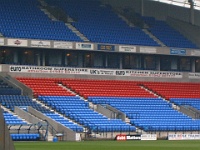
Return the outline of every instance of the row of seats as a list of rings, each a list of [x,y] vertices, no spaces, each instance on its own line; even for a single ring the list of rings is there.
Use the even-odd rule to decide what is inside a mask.
[[[66,26],[64,22],[60,21],[53,21],[49,19],[47,15],[38,8],[38,6],[41,6],[39,2],[35,0],[28,0],[30,1],[23,0],[21,1],[19,0],[11,2],[7,2],[7,0],[3,0],[1,1],[2,5],[0,7],[1,13],[0,20],[0,32],[6,37],[15,38],[36,39],[52,40],[73,41],[82,41],[79,37]]]
[[[40,139],[40,135],[38,133],[35,133],[31,134],[11,134],[11,137],[13,141],[38,141]]]
[[[24,125],[28,123],[22,120],[22,119],[18,117],[13,115],[13,114],[6,112],[3,113],[3,114],[5,121],[7,125]]]
[[[198,48],[197,46],[186,38],[180,33],[176,30],[170,26],[164,21],[159,21],[152,17],[141,17],[144,21],[145,23],[149,25],[149,29],[148,30],[154,35],[167,46],[170,47],[190,48]]]
[[[179,106],[187,106],[185,107],[190,106],[194,108],[195,108],[200,111],[200,98],[194,99],[196,98],[170,98],[170,102],[175,104]]]
[[[46,97],[40,96],[39,98],[42,102],[45,98],[45,102],[49,103],[50,106],[55,106],[57,111],[63,114],[87,128],[91,130],[91,131],[100,132],[118,132],[122,131],[127,132],[135,131],[136,130],[135,127],[131,126],[127,124],[121,120],[113,119],[109,119],[102,115],[90,109],[88,104],[86,105],[81,105],[79,104],[83,104],[83,100],[71,97],[57,97],[59,96],[52,97],[54,96]],[[62,105],[59,105],[61,101],[62,101]],[[69,107],[72,106],[74,107]],[[72,98],[72,102],[71,100]]]
[[[56,6],[60,8],[65,11],[68,15],[76,21],[71,24],[75,27],[88,38],[91,42],[106,43],[119,44],[142,45],[155,46],[159,46],[159,44],[152,39],[141,30],[140,28],[136,27],[131,27],[114,13],[111,8],[105,5],[104,6],[99,2],[87,0],[88,1],[84,1],[78,0],[80,1],[64,0],[46,0],[46,2],[50,5]]]
[[[199,88],[199,84],[195,83],[168,83],[162,82],[120,81],[99,80],[75,79],[59,79],[27,78],[23,78],[23,81],[27,81],[31,83],[37,83],[39,82],[44,83],[44,87],[51,87],[50,84],[61,84],[75,91],[83,90],[83,92],[87,91],[88,96],[88,100],[96,104],[107,104],[125,113],[127,117],[131,119],[132,126],[125,124],[119,120],[109,120],[104,116],[95,112],[89,108],[89,104],[81,99],[77,96],[43,96],[41,95],[37,97],[46,104],[59,112],[77,122],[87,128],[93,131],[99,131],[103,132],[112,131],[134,131],[134,125],[146,131],[175,131],[196,130],[199,128],[200,124],[199,120],[193,120],[189,117],[173,109],[170,101],[166,101],[161,98],[156,98],[156,96],[151,93],[145,92],[148,93],[148,97],[136,97],[132,95],[131,96],[124,92],[124,96],[113,93],[110,91],[117,91],[115,90],[123,88],[126,90],[133,88],[138,92],[139,87],[141,86],[150,90],[156,93],[157,91],[161,92],[161,96],[166,97],[173,98],[169,95],[165,95],[165,90],[170,90],[169,94],[172,90],[183,95],[180,91],[184,92],[188,88],[193,90],[187,90],[192,92],[192,91]],[[92,91],[98,91],[100,94],[95,95]],[[101,96],[104,90],[108,92],[103,96]],[[141,88],[141,92],[145,90]],[[140,94],[144,96],[144,93]],[[33,85],[33,90],[35,87]],[[111,95],[108,93],[111,92]]]

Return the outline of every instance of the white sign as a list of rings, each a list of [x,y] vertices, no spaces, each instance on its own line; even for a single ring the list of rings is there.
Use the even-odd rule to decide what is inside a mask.
[[[11,46],[15,46],[24,47],[28,46],[28,41],[27,40],[17,39],[8,39],[7,41],[7,45]]]
[[[168,140],[200,140],[200,134],[169,134],[168,136]]]
[[[142,134],[141,136],[141,140],[157,140],[157,135],[155,134]]]
[[[73,68],[57,67],[41,66],[21,66],[13,65],[15,66],[10,66],[9,72],[27,73],[47,73],[64,74],[89,74],[89,70],[85,68]]]
[[[93,50],[94,49],[94,45],[90,43],[76,43],[76,49],[85,50]]]
[[[134,46],[119,46],[119,51],[122,52],[136,52],[136,47]]]
[[[200,50],[192,50],[191,52],[191,56],[200,56]]]
[[[101,69],[89,68],[91,69],[85,68],[75,68],[59,67],[41,66],[21,66],[14,65],[10,66],[10,72],[32,73],[47,73],[66,74],[73,74],[92,75],[99,75],[120,76],[139,77],[143,77],[162,78],[182,78],[182,73],[178,72],[166,72],[154,71],[150,71],[126,70],[119,70],[105,69]]]
[[[2,38],[0,38],[0,45],[4,45],[5,43],[4,44],[4,39]]]
[[[0,65],[0,72],[2,72],[2,65]]]
[[[140,47],[140,53],[157,53],[157,49],[153,47]]]
[[[81,138],[80,133],[76,133],[76,141],[81,141]]]
[[[50,46],[50,41],[44,41],[32,40],[31,43],[31,47],[37,47],[46,48],[50,48],[51,44]]]
[[[200,79],[200,73],[189,73],[188,76],[189,79]]]
[[[149,77],[164,78],[182,78],[183,74],[182,76],[182,73],[178,72],[170,72],[162,71],[164,72],[158,71],[145,71],[141,70],[143,71],[133,70],[117,70],[116,73],[117,76],[125,76],[140,77]]]
[[[93,75],[117,75],[115,73],[116,71],[115,70],[101,69],[90,69],[90,74]]]
[[[53,48],[64,49],[72,49],[73,47],[73,43],[71,42],[57,42],[55,41],[53,46],[55,47]]]

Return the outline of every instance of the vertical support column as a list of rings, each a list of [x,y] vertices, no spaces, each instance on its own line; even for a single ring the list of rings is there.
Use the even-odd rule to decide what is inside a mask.
[[[42,54],[42,66],[45,66],[45,60],[46,62],[45,57],[45,51],[43,51]]]
[[[190,5],[190,19],[189,17],[190,20],[189,21],[193,26],[194,22],[194,1],[192,0],[188,0],[188,2]]]
[[[1,108],[1,104],[0,107],[0,150],[15,150],[14,145],[9,132],[3,116],[3,112]]]
[[[122,64],[122,55],[120,55],[119,58],[119,69],[122,69],[123,65]]]
[[[141,16],[144,16],[144,0],[141,0]]]

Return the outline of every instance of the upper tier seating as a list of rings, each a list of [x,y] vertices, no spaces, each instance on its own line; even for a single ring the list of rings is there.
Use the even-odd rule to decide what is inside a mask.
[[[64,22],[58,21],[53,21],[37,7],[39,7],[39,2],[36,0],[14,0],[16,1],[10,0],[1,0],[0,11],[1,15],[0,16],[0,31],[5,37],[14,38],[42,39],[47,40],[79,41],[82,41],[79,37],[68,28],[65,26]]]
[[[170,47],[188,48],[198,48],[198,47],[186,38],[180,33],[176,30],[170,26],[164,21],[159,21],[152,17],[142,17],[145,22],[145,23],[149,25],[149,31],[161,41],[167,46]]]
[[[83,0],[46,0],[46,2],[50,5],[57,6],[59,7],[66,12],[69,16],[75,20],[76,21],[71,24],[75,27],[82,33],[91,41],[93,42],[104,43],[121,44],[140,45],[155,46],[159,46],[156,42],[143,32],[140,28],[136,27],[131,27],[129,26],[111,10],[111,8],[107,6],[103,6],[99,1],[87,0],[81,1]]]

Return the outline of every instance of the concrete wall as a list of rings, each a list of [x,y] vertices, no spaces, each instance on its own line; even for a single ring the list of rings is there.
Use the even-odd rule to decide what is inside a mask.
[[[1,107],[1,104],[0,107],[0,150],[15,150],[15,148],[9,132],[6,124],[4,119]]]
[[[180,111],[188,116],[192,117],[190,118],[199,119],[200,117],[200,111],[193,108],[194,107],[188,106],[189,107],[185,106],[180,106]]]
[[[96,111],[100,113],[109,118],[114,118],[114,113],[111,111],[100,105],[97,105],[97,107]]]
[[[16,106],[15,107],[14,112],[20,117],[24,119],[28,122],[34,124],[38,124],[36,123],[41,122],[46,123],[44,121],[40,121],[42,120],[34,116],[34,114],[32,115],[26,111],[25,111],[22,109]]]
[[[171,17],[177,19],[188,22],[190,22],[190,9],[173,5],[170,5],[165,3],[161,3],[156,1],[146,0],[122,0],[124,1],[118,0],[102,0],[104,3],[109,4],[116,8],[122,8],[126,7],[131,8],[136,12],[144,15],[145,16],[152,16],[158,19],[162,20],[166,20],[168,18],[166,17]],[[194,12],[194,25],[200,26],[200,11],[196,10]]]
[[[36,110],[31,107],[28,107],[28,111],[31,115],[32,114],[38,118],[42,120],[46,120],[50,123],[48,124],[51,124],[58,133],[64,133],[64,139],[62,140],[69,141],[75,141],[80,139],[76,139],[77,134],[80,134],[78,133],[77,133],[71,130],[57,122],[46,116],[40,112]]]
[[[200,27],[198,26],[190,25],[192,24],[176,19],[174,19],[170,17],[168,17],[167,22],[178,31],[183,34],[183,35],[189,39],[190,39],[196,43],[197,43],[200,48],[200,37],[199,39],[200,31]]]

